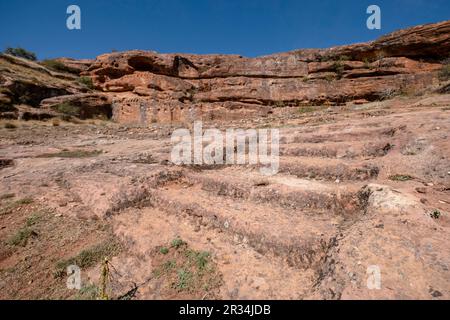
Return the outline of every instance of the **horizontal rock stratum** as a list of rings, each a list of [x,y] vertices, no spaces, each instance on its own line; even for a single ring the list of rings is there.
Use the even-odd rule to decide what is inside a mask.
[[[336,47],[328,49],[306,49],[253,58],[231,55],[162,54],[154,52],[137,50],[104,54],[93,60],[62,58],[38,63],[4,54],[0,56],[0,118],[38,119],[43,120],[63,114],[85,119],[98,117],[112,119],[120,123],[136,125],[147,125],[153,123],[186,123],[195,120],[225,121],[265,116],[294,107],[309,105],[341,105],[349,102],[362,103],[370,101],[389,99],[397,95],[408,95],[438,90],[448,92],[448,83],[443,84],[438,75],[450,53],[450,20],[439,23],[423,25],[392,33],[372,42]]]
[[[83,74],[93,77],[95,88],[108,94],[113,102],[113,116],[116,121],[124,123],[145,124],[155,122],[188,122],[196,119],[211,120],[228,120],[250,116],[264,116],[279,107],[323,104],[334,105],[356,100],[370,101],[390,98],[395,95],[416,93],[438,83],[437,71],[442,68],[441,61],[448,57],[450,50],[450,21],[419,26],[389,34],[372,42],[325,49],[306,49],[254,58],[248,58],[237,55],[162,54],[145,51],[130,51],[100,55]]]

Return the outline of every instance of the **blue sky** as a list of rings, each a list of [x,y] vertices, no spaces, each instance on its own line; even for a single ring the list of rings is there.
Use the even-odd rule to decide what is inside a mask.
[[[161,52],[200,53],[228,53],[255,56],[304,48],[320,48],[371,40],[395,30],[419,24],[442,21],[450,19],[450,0],[282,0],[131,0],[127,1],[113,0],[0,0],[0,49],[10,46],[20,46],[35,52],[42,59],[63,56],[78,58],[92,58],[102,53],[134,49],[154,50]],[[66,27],[66,9],[71,4],[79,5],[82,12],[82,31],[69,31]],[[371,4],[378,4],[382,10],[382,27],[380,31],[366,29],[366,8]]]

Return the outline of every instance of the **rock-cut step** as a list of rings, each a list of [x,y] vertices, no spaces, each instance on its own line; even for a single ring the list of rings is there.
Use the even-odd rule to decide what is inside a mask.
[[[178,183],[169,185],[162,189],[153,191],[151,197],[151,204],[158,209],[182,219],[190,219],[192,223],[198,226],[198,231],[203,227],[215,229],[230,235],[235,245],[248,245],[258,252],[267,256],[280,258],[290,266],[301,269],[318,268],[325,258],[329,248],[334,245],[336,235],[341,224],[345,219],[341,216],[303,214],[278,207],[273,207],[230,198],[216,197],[201,189],[201,185],[191,185]]]
[[[386,155],[392,148],[392,144],[384,140],[377,140],[373,141],[365,141],[349,143],[347,142],[331,142],[326,144],[306,143],[298,143],[280,146],[280,156],[311,157],[334,158],[345,158],[349,159],[353,158],[372,157],[381,157]]]
[[[200,173],[186,173],[184,179],[191,184],[199,184],[203,190],[216,197],[224,197],[252,202],[258,204],[268,204],[272,206],[279,206],[286,209],[293,210],[291,214],[307,214],[313,210],[315,215],[326,213],[337,215],[353,215],[361,210],[358,195],[360,186],[331,183],[325,183],[298,178],[291,176],[278,175],[270,177],[263,176],[256,170],[247,170],[239,168],[226,168],[212,172],[204,171]]]
[[[287,264],[277,257],[271,258],[259,253],[249,246],[235,243],[229,234],[215,229],[202,228],[201,232],[197,231],[196,226],[185,219],[180,219],[180,215],[172,215],[156,208],[147,207],[140,209],[131,208],[114,217],[115,231],[117,236],[130,244],[129,251],[133,254],[125,257],[119,257],[119,261],[115,265],[118,270],[118,281],[127,284],[144,282],[152,274],[150,253],[156,247],[169,245],[173,239],[180,238],[188,243],[195,250],[209,252],[217,264],[217,267],[223,278],[223,283],[220,289],[220,299],[301,299],[309,293],[317,278],[312,270],[300,270]],[[158,283],[150,282],[146,285],[139,287],[136,298],[141,299],[160,299]]]
[[[365,129],[358,129],[354,130],[351,126],[349,129],[340,131],[333,132],[315,133],[304,133],[288,132],[282,135],[280,139],[280,144],[303,143],[312,143],[337,142],[359,141],[364,140],[371,139],[374,137],[381,137],[388,138],[393,137],[400,128],[392,127],[388,127]]]
[[[372,162],[364,161],[343,161],[339,159],[307,158],[308,157],[280,157],[279,172],[302,178],[333,181],[339,180],[339,182],[346,181],[363,181],[372,179],[376,179],[379,173],[379,167]]]

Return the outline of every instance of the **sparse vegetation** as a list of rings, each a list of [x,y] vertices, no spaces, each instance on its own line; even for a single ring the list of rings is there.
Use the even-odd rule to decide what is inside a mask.
[[[80,107],[74,105],[66,102],[64,103],[63,103],[53,106],[52,109],[58,112],[62,113],[66,115],[73,116],[79,116],[80,112]]]
[[[82,84],[86,86],[86,87],[90,89],[94,89],[94,86],[91,78],[89,77],[79,77],[77,81]]]
[[[36,61],[37,59],[36,54],[32,52],[27,50],[20,47],[15,48],[7,47],[9,48],[5,49],[4,53],[7,54],[18,57],[33,61]]]
[[[16,234],[9,238],[7,242],[9,245],[16,246],[20,246],[25,247],[27,244],[30,237],[36,237],[37,233],[31,228],[27,226],[18,230]]]
[[[344,67],[343,61],[345,61],[346,60],[341,60],[341,58],[335,62],[332,67],[337,76],[337,78],[338,80],[342,78],[345,70],[345,65]]]
[[[184,269],[179,269],[177,273],[178,275],[178,280],[175,284],[175,287],[180,290],[184,290],[188,289],[191,285],[192,280],[193,278],[193,274],[190,272]]]
[[[314,110],[316,109],[312,106],[304,106],[300,107],[298,111],[300,114],[304,114],[312,112],[316,111]]]
[[[185,292],[203,295],[211,290],[221,285],[221,275],[217,272],[216,267],[212,260],[210,253],[205,251],[196,251],[188,248],[188,244],[179,238],[175,238],[171,243],[171,248],[160,247],[158,250],[161,255],[155,258],[159,262],[153,273],[156,278],[164,278],[167,280],[168,288],[180,292]],[[167,253],[163,253],[161,249],[168,249]]]
[[[28,217],[26,221],[26,225],[27,227],[31,227],[37,224],[41,218],[41,215],[39,213],[35,213]]]
[[[186,252],[186,256],[190,261],[191,262],[195,263],[198,269],[200,270],[204,270],[208,263],[210,258],[210,253],[205,251],[200,252],[191,250],[187,250]]]
[[[84,269],[95,266],[98,263],[102,261],[106,258],[109,258],[116,255],[120,252],[121,248],[120,244],[116,240],[111,240],[97,245],[82,251],[75,257],[70,258],[66,260],[61,261],[56,264],[56,269],[54,274],[56,278],[62,277],[65,273],[68,266],[72,265],[76,265],[81,268]]]
[[[431,218],[435,219],[439,219],[441,216],[441,212],[439,210],[435,210],[430,214]]]
[[[396,175],[390,176],[389,179],[393,181],[401,181],[401,182],[413,180],[415,178],[409,175],[397,174]]]
[[[186,242],[185,242],[181,239],[179,238],[177,238],[173,240],[171,244],[171,247],[177,249],[186,244]]]
[[[33,199],[29,198],[23,198],[16,201],[11,202],[0,208],[0,215],[3,215],[11,213],[14,210],[22,206],[28,205],[33,203]]]
[[[99,296],[99,288],[94,284],[89,284],[91,285],[84,286],[82,287],[75,297],[76,300],[97,300]]]
[[[163,248],[160,248],[160,253],[165,254],[167,254],[169,251],[169,249],[165,247],[161,247]]]

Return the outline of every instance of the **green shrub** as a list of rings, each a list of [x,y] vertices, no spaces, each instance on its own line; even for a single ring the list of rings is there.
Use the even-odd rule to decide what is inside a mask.
[[[116,241],[112,239],[112,240],[104,242],[84,250],[79,253],[76,257],[72,257],[66,260],[62,260],[56,263],[54,275],[57,279],[63,276],[68,266],[72,265],[76,265],[82,269],[86,269],[94,266],[106,258],[111,258],[116,255],[120,252],[121,248],[120,244]]]
[[[173,240],[171,244],[171,247],[177,249],[181,247],[182,246],[186,245],[186,242],[179,238],[177,238]]]
[[[26,227],[17,231],[17,233],[10,238],[9,238],[7,242],[9,245],[16,246],[20,246],[25,247],[27,244],[30,237],[36,237],[37,233],[33,230],[27,227]]]
[[[161,247],[163,248],[160,248],[160,253],[165,255],[169,253],[169,249],[165,247]]]
[[[13,48],[9,47],[3,52],[6,54],[7,54],[18,57],[27,59],[32,61],[36,61],[37,59],[36,54],[34,53],[19,47],[17,48]]]
[[[439,210],[435,210],[430,214],[431,218],[435,219],[439,219],[441,216],[441,212]]]
[[[88,88],[90,89],[94,89],[94,86],[91,78],[89,77],[80,77],[78,80],[78,82],[84,85]]]
[[[415,178],[409,175],[400,174],[396,174],[389,177],[390,180],[395,181],[401,181],[401,182],[413,180]]]
[[[80,114],[80,109],[79,107],[67,102],[66,102],[59,104],[52,107],[55,111],[62,113],[66,115],[75,116],[79,116]]]
[[[334,63],[332,67],[337,76],[337,79],[341,79],[344,73],[345,67],[342,61],[343,60],[339,60],[335,62]]]

